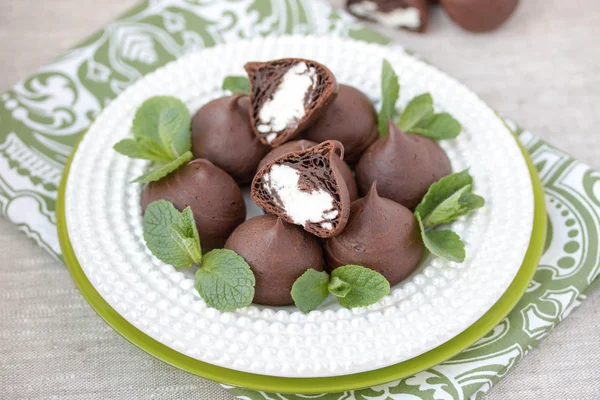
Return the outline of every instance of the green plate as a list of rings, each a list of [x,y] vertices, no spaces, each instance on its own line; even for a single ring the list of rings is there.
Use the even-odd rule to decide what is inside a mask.
[[[59,239],[65,262],[77,286],[87,301],[112,328],[141,349],[167,363],[193,374],[222,383],[256,390],[281,393],[312,394],[331,393],[374,386],[409,376],[438,364],[452,357],[468,347],[487,333],[501,321],[515,306],[525,291],[535,272],[544,247],[546,232],[546,212],[542,186],[536,171],[527,153],[522,149],[530,171],[534,194],[535,206],[533,230],[529,246],[522,265],[515,278],[505,293],[488,312],[462,333],[440,346],[415,358],[387,367],[367,372],[349,375],[323,378],[282,378],[241,372],[212,365],[184,355],[162,344],[143,333],[127,321],[104,300],[87,278],[76,257],[70,242],[66,224],[64,198],[67,178],[75,149],[66,166],[59,191],[57,206],[57,220]]]

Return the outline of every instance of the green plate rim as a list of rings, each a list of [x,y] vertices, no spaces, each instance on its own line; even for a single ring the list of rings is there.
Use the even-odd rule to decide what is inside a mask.
[[[534,222],[529,246],[522,265],[512,283],[500,299],[476,322],[457,336],[434,349],[414,358],[388,367],[366,372],[341,376],[321,378],[286,378],[246,373],[217,366],[194,359],[178,352],[153,339],[133,326],[108,304],[88,280],[75,255],[67,231],[64,200],[67,179],[72,161],[78,145],[76,145],[65,167],[58,194],[57,205],[57,224],[59,240],[65,263],[76,285],[89,304],[113,329],[139,348],[166,363],[195,375],[224,384],[260,391],[312,395],[310,394],[332,393],[369,387],[386,383],[412,375],[449,359],[468,347],[493,329],[514,307],[523,295],[534,275],[545,244],[547,221],[544,197],[542,185],[536,170],[529,156],[516,138],[526,161],[531,177],[534,196]]]

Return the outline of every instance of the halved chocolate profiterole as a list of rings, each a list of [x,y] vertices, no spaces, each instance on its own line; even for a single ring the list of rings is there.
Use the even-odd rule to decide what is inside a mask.
[[[347,8],[349,12],[359,18],[375,22],[387,27],[399,29],[404,29],[417,32],[425,32],[427,28],[429,7],[428,0],[347,0]]]
[[[328,68],[317,62],[303,59],[288,58],[266,62],[250,62],[245,65],[245,69],[249,77],[251,88],[250,120],[255,133],[263,143],[268,144],[275,147],[289,140],[310,126],[325,110],[334,100],[338,91],[337,83],[333,74]]]
[[[350,208],[349,192],[343,177],[339,170],[334,158],[338,149],[343,157],[343,148],[340,142],[334,141],[327,141],[307,149],[285,154],[266,165],[258,171],[252,183],[251,195],[254,202],[265,211],[277,215],[288,222],[303,226],[305,230],[317,236],[324,238],[335,236],[343,230],[347,222]]]

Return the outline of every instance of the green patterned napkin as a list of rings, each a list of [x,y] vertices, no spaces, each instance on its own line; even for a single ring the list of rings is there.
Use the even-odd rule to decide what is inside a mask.
[[[273,35],[285,33],[338,34],[363,40],[387,43],[387,39],[359,25],[350,17],[333,12],[324,2],[316,0],[153,0],[144,2],[52,63],[0,96],[0,211],[30,237],[56,257],[61,257],[55,226],[56,197],[62,170],[74,144],[106,104],[132,83],[145,74],[188,52],[221,43],[259,35]],[[523,298],[507,318],[476,344],[452,359],[409,378],[372,388],[350,392],[310,396],[311,399],[341,400],[346,399],[377,400],[406,398],[425,399],[460,399],[480,397],[579,304],[598,281],[599,272],[598,235],[600,231],[600,174],[528,133],[515,129],[533,159],[542,179],[547,200],[549,228],[545,251],[534,279]],[[244,399],[301,400],[307,396],[271,394],[227,387],[232,393]]]

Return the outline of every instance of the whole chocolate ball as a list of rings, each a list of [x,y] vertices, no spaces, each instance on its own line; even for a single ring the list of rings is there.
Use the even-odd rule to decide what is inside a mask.
[[[464,29],[474,32],[484,32],[493,30],[501,25],[512,15],[518,4],[519,0],[439,0],[442,6],[455,23]]]
[[[298,140],[284,143],[284,144],[271,150],[260,162],[257,169],[260,169],[282,155],[300,150],[305,150],[314,146],[318,143],[307,140]],[[337,166],[348,188],[350,199],[351,202],[358,198],[358,192],[354,176],[350,168],[337,154],[334,158]]]
[[[298,277],[311,268],[321,272],[323,263],[321,246],[318,239],[297,225],[290,224],[271,214],[265,214],[248,220],[235,229],[225,244],[225,248],[235,251],[250,265],[256,279],[254,303],[272,306],[277,306],[293,304],[291,293],[292,286]]]
[[[344,147],[344,160],[352,165],[358,161],[361,155],[378,137],[377,114],[369,98],[358,89],[345,85],[339,85],[339,92],[337,97],[326,111],[324,115],[313,124],[304,135],[305,139],[319,143],[328,140],[336,140],[342,143]]]
[[[209,251],[215,248],[222,248],[232,231],[246,219],[246,208],[239,185],[224,171],[205,159],[196,159],[178,169],[174,172],[159,180],[148,184],[142,194],[142,207],[144,211],[149,204],[157,200],[166,200],[172,203],[178,210],[182,211],[189,206],[194,216],[200,239],[203,252]]]
[[[229,174],[241,185],[251,181],[261,158],[271,149],[262,143],[254,133],[249,121],[249,97],[244,95],[235,95],[216,99],[206,104],[197,111],[192,120],[191,128],[192,138],[192,151],[195,157],[209,160]]]
[[[391,200],[378,196],[374,183],[367,196],[352,203],[349,220],[344,231],[337,236],[327,239],[325,243],[325,254],[327,267],[330,271],[338,267],[350,264],[360,265],[374,270],[385,276],[392,286],[404,279],[418,266],[424,251],[424,245],[421,238],[418,224],[414,215],[409,209]]]
[[[370,146],[361,158],[356,168],[356,178],[360,194],[365,195],[375,181],[377,181],[377,188],[380,195],[401,204],[410,209],[414,209],[420,202],[432,184],[452,172],[451,163],[443,149],[434,141],[422,136],[403,133],[394,123],[390,122],[389,126],[388,135],[379,139]]]

